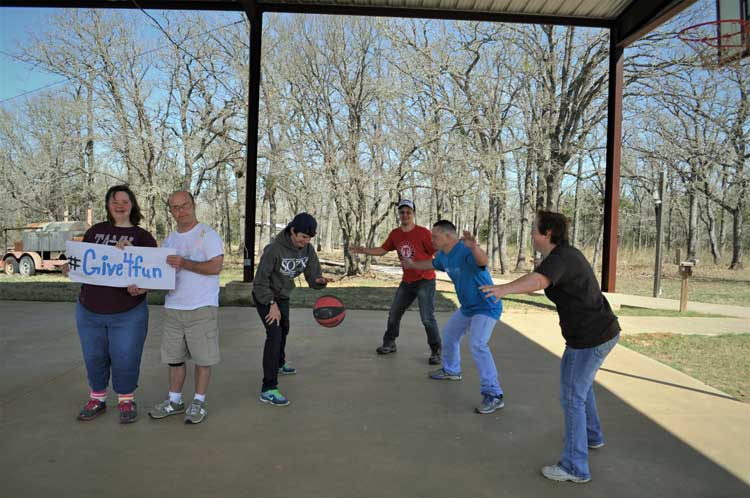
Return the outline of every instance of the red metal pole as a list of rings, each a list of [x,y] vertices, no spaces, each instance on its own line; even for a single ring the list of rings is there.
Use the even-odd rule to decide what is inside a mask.
[[[608,99],[607,141],[604,215],[604,233],[601,289],[606,292],[615,292],[616,288],[617,253],[620,188],[621,149],[622,133],[623,62],[623,55],[624,49],[617,46],[617,29],[613,28],[610,32],[610,43]]]

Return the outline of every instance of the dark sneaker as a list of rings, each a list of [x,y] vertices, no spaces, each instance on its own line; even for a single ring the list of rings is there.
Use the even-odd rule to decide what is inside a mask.
[[[601,442],[597,443],[589,443],[588,446],[589,449],[599,449],[605,446],[605,444],[604,442]]]
[[[381,355],[389,354],[394,353],[398,350],[397,349],[395,342],[385,342],[384,344],[376,349],[376,352]]]
[[[293,375],[297,373],[297,369],[293,367],[287,363],[286,363],[280,368],[278,373],[284,375]]]
[[[483,414],[487,414],[495,412],[495,411],[504,407],[504,402],[503,395],[498,395],[484,394],[483,400],[479,407],[475,408],[476,413]]]
[[[569,473],[564,469],[558,465],[554,465],[550,466],[546,466],[541,469],[542,474],[547,478],[554,481],[570,481],[576,483],[586,483],[590,481],[590,478],[581,478],[573,475]]]
[[[443,368],[430,372],[429,377],[434,380],[445,380],[458,381],[462,380],[462,374],[451,374],[442,369]]]
[[[119,419],[119,424],[127,424],[132,423],[136,421],[138,417],[137,412],[137,406],[134,401],[126,400],[118,403]]]
[[[106,411],[106,402],[101,401],[93,399],[89,399],[86,404],[78,414],[77,419],[83,421],[88,421],[92,420],[98,416]]]
[[[440,365],[441,363],[441,348],[439,347],[435,347],[437,348],[432,348],[430,358],[429,356],[428,363],[431,365]]]
[[[154,419],[161,419],[173,415],[183,413],[185,412],[185,407],[184,403],[173,403],[168,399],[154,406],[148,413],[149,416]]]
[[[271,389],[273,390],[263,391],[261,394],[259,399],[263,402],[275,406],[281,407],[289,405],[290,401],[282,395],[278,389]]]
[[[184,420],[185,424],[198,424],[202,422],[207,415],[206,402],[194,399],[188,409]]]

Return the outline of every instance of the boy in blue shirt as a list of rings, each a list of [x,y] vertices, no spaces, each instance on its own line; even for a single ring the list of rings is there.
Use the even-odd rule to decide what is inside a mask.
[[[403,260],[403,268],[418,269],[434,269],[446,272],[454,283],[461,306],[452,316],[442,329],[443,335],[442,368],[431,373],[430,378],[437,380],[461,380],[460,342],[465,333],[469,333],[470,349],[480,376],[480,388],[483,399],[476,412],[482,414],[492,413],[504,406],[503,394],[493,356],[488,344],[494,328],[502,313],[502,301],[485,297],[478,287],[484,285],[491,285],[492,279],[487,267],[488,256],[478,245],[474,236],[467,231],[463,232],[463,239],[459,239],[455,226],[447,220],[441,220],[433,225],[432,233],[433,245],[439,252],[432,261],[421,261]]]

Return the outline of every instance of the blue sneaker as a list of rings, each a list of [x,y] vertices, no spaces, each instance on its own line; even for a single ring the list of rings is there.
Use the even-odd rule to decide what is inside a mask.
[[[293,375],[297,373],[297,369],[293,367],[287,363],[286,363],[280,368],[279,369],[279,374],[286,375]]]
[[[493,412],[504,407],[503,395],[483,394],[483,400],[479,407],[475,408],[476,413],[483,414],[488,414]]]
[[[281,407],[289,405],[290,401],[282,395],[278,389],[271,389],[273,390],[263,391],[260,396],[260,401],[270,404],[273,406],[277,406]]]
[[[458,381],[462,380],[462,374],[451,374],[447,372],[442,368],[429,373],[429,377],[434,380],[447,380]]]

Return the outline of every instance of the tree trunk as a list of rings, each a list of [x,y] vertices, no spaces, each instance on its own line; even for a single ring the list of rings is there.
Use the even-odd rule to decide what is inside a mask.
[[[505,204],[504,202],[498,202],[497,211],[496,224],[497,242],[501,275],[510,272],[507,251],[507,237],[508,228]]]
[[[689,197],[688,235],[687,258],[688,260],[696,258],[697,250],[698,215],[698,196],[695,188],[691,185],[689,190],[688,199]]]
[[[719,245],[716,236],[716,223],[715,218],[711,210],[710,202],[708,198],[705,198],[705,203],[702,208],[701,213],[701,217],[707,229],[708,239],[714,265],[718,265],[721,257]]]
[[[275,186],[268,190],[269,217],[269,242],[277,235],[276,225],[277,203],[276,204]]]
[[[599,224],[598,229],[598,233],[595,244],[595,249],[593,258],[592,263],[592,268],[596,274],[599,263],[599,259],[603,248],[603,217],[602,217]]]
[[[578,160],[576,181],[574,197],[574,202],[572,226],[571,242],[574,247],[578,247],[578,243],[580,234],[579,232],[580,216],[580,207],[581,203],[580,199],[581,179],[583,168],[583,156],[579,156]]]
[[[742,248],[743,216],[744,202],[740,200],[736,209],[732,213],[733,222],[732,231],[732,241],[733,247],[732,260],[729,269],[734,270],[740,270],[744,268],[742,261]]]
[[[720,211],[719,222],[719,232],[718,236],[719,252],[723,252],[725,247],[726,237],[726,210],[722,208]],[[721,189],[722,193],[721,204],[723,206],[727,205],[727,201],[726,197],[727,193],[726,182],[726,177],[723,175]]]
[[[324,250],[328,253],[332,252],[332,240],[333,214],[333,203],[329,197],[326,203],[326,212],[327,216],[326,223]]]
[[[265,192],[260,204],[260,216],[258,232],[258,245],[261,249],[265,247],[263,240],[265,230],[266,218],[265,214],[266,214],[265,206],[267,202],[267,192]]]

